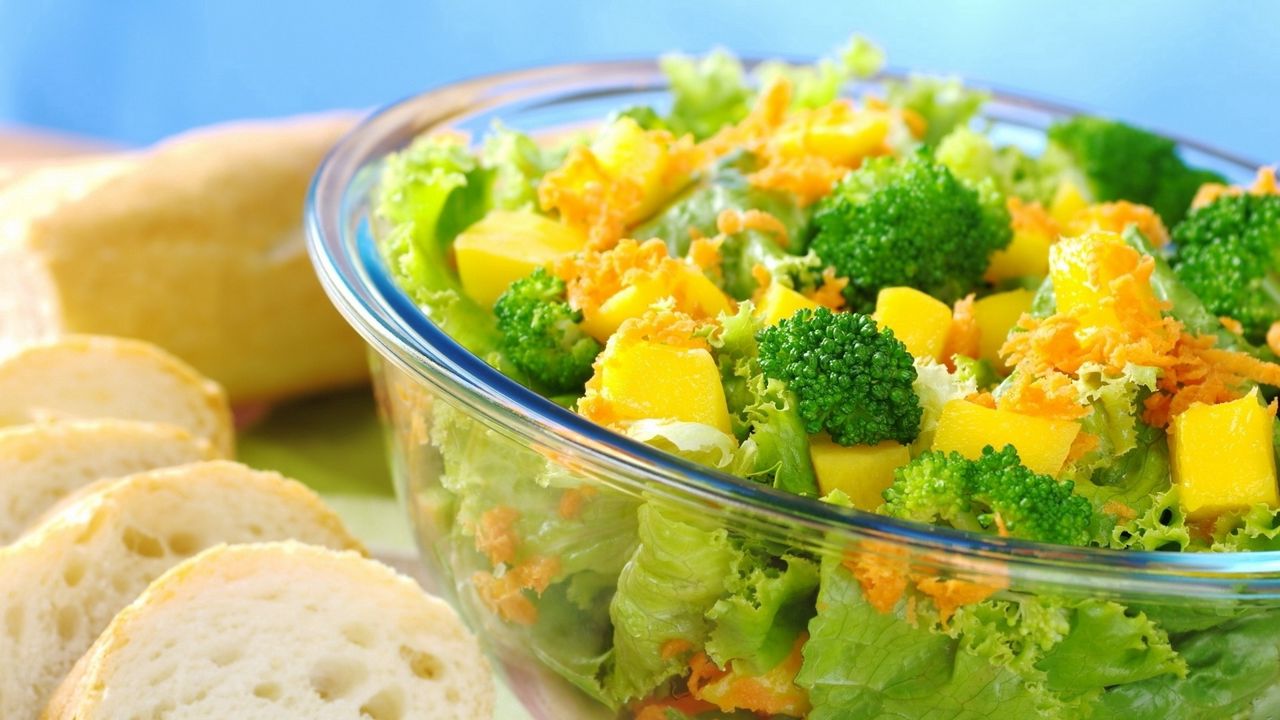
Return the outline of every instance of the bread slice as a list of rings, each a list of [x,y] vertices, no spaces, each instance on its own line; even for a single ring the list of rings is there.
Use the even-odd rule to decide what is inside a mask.
[[[491,672],[476,642],[450,607],[386,566],[362,557],[293,543],[268,543],[212,548],[166,573],[116,617],[56,693],[43,717],[53,720],[106,720],[161,717],[190,720],[305,718],[319,720],[411,720],[417,718],[473,720],[493,717],[494,690]]]
[[[225,125],[183,135],[148,150],[51,166],[23,173],[0,190],[0,342],[25,342],[65,333],[117,335],[148,340],[168,349],[223,385],[235,402],[270,400],[361,382],[368,377],[364,346],[326,298],[303,246],[304,201],[313,173],[326,152],[355,121],[349,114]]]
[[[215,544],[295,539],[338,549],[360,548],[338,519],[310,490],[275,473],[258,472],[228,461],[210,461],[143,473],[91,485],[11,545],[0,549],[0,718],[22,720],[36,717],[56,686],[117,613],[169,568]]]
[[[75,490],[101,479],[119,477],[153,469],[213,459],[216,455],[208,441],[193,436],[182,428],[163,424],[109,419],[105,420],[83,420],[25,425],[0,429],[0,545],[10,542],[48,510]]]
[[[219,457],[232,455],[233,429],[228,398],[217,384],[199,375],[191,367],[149,343],[118,338],[87,336],[65,336],[42,343],[26,346],[0,360],[0,427],[54,420],[100,418],[160,422],[185,428],[196,437],[208,440]]]

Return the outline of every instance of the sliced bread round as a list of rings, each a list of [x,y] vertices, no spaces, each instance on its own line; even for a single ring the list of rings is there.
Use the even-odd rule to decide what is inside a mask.
[[[106,418],[159,422],[178,426],[210,442],[219,456],[231,456],[233,443],[232,419],[227,398],[220,386],[195,372],[191,367],[156,346],[140,341],[101,336],[69,335],[21,348],[0,359],[0,426],[69,419]]]
[[[47,511],[74,491],[101,479],[119,477],[148,470],[212,459],[216,457],[209,443],[176,426],[155,423],[109,420],[81,420],[23,425],[0,429],[0,545],[9,543]]]
[[[36,717],[53,690],[115,615],[167,569],[213,545],[291,539],[342,549],[361,547],[316,495],[297,482],[227,461],[210,461],[140,473],[86,487],[13,544],[0,549],[0,719],[19,720]]]
[[[170,570],[115,618],[60,688],[43,716],[51,720],[106,720],[161,717],[190,720],[309,718],[315,720],[410,720],[418,718],[473,720],[493,717],[493,676],[476,642],[449,606],[382,564],[358,556],[292,543],[266,543],[214,548]]]

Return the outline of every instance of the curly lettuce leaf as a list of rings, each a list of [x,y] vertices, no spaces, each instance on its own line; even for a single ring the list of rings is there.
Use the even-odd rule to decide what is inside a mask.
[[[662,683],[684,672],[686,657],[678,653],[663,653],[664,645],[675,640],[698,648],[706,641],[712,625],[705,615],[725,592],[726,580],[732,571],[737,551],[731,545],[726,531],[704,516],[695,516],[649,503],[638,509],[639,544],[621,572],[609,611],[613,626],[613,667],[604,684],[607,694],[621,702],[646,696]]]
[[[885,55],[882,49],[866,38],[855,35],[838,51],[812,65],[795,65],[775,60],[764,62],[757,70],[760,85],[764,87],[779,79],[785,79],[792,84],[792,107],[813,108],[825,105],[836,99],[845,85],[852,80],[869,78],[877,74],[884,65]]]
[[[913,389],[918,397],[922,412],[919,435],[911,447],[913,455],[930,450],[942,409],[950,401],[967,397],[978,390],[977,382],[973,373],[960,372],[959,367],[956,373],[950,372],[947,367],[927,358],[918,358],[914,361],[916,372],[916,379],[913,384]]]
[[[966,126],[977,114],[990,97],[988,92],[965,87],[960,78],[912,75],[905,81],[891,81],[886,83],[886,96],[890,105],[914,111],[926,121],[926,131],[922,140],[925,145],[933,146],[958,127]]]
[[[753,462],[750,452],[744,452],[733,436],[706,424],[694,422],[645,419],[633,422],[626,427],[625,432],[629,437],[667,452],[703,465],[735,474],[750,467]]]
[[[671,111],[663,122],[675,135],[692,134],[698,141],[707,138],[724,126],[736,123],[745,117],[749,111],[753,93],[741,63],[735,56],[723,49],[716,49],[699,59],[681,54],[664,55],[660,60],[660,67],[668,79],[673,99]]]
[[[1112,531],[1110,541],[1111,547],[1118,549],[1132,549],[1148,551],[1182,551],[1192,546],[1193,539],[1178,497],[1177,487],[1175,486],[1152,497],[1150,506],[1132,519],[1118,523]]]
[[[722,330],[712,341],[719,366],[731,417],[736,431],[744,438],[740,453],[753,459],[751,466],[742,468],[744,476],[762,479],[775,487],[794,494],[816,496],[818,488],[809,450],[809,437],[799,416],[795,398],[782,381],[765,377],[759,362],[756,335],[761,325],[750,302],[743,302],[735,315],[722,317]]]
[[[1274,705],[1276,700],[1274,688],[1280,683],[1280,623],[1274,613],[1264,613],[1219,625],[1211,629],[1175,638],[1174,646],[1189,670],[1184,676],[1164,674],[1140,682],[1121,685],[1107,691],[1095,706],[1093,720],[1198,720],[1203,718],[1268,717],[1256,713]]]
[[[1265,504],[1259,503],[1239,514],[1222,518],[1215,524],[1213,541],[1211,549],[1217,552],[1252,552],[1280,550],[1280,511]]]
[[[481,164],[491,172],[490,196],[493,207],[505,210],[535,209],[537,205],[537,183],[546,173],[562,164],[566,151],[565,147],[554,148],[541,146],[528,135],[496,122],[484,140],[479,157]]]
[[[454,138],[423,135],[405,149],[386,158],[375,200],[375,233],[385,261],[398,284],[441,329],[472,352],[483,356],[495,352],[499,337],[494,315],[466,295],[453,265],[448,248],[456,235],[491,209],[489,172]]]
[[[814,612],[814,600],[818,582],[818,565],[811,559],[787,553],[777,558],[766,552],[744,552],[737,557],[726,587],[728,594],[714,605],[706,616],[715,623],[706,645],[707,654],[721,667],[727,667],[730,660],[735,660],[735,667],[759,675],[780,663],[788,654]]]
[[[1071,628],[1063,639],[1051,647],[1036,664],[1036,668],[1044,672],[1048,688],[1066,697],[1095,696],[1106,688],[1139,682],[1163,675],[1184,678],[1188,672],[1186,662],[1174,650],[1166,633],[1143,613],[1128,611],[1123,605],[1103,600],[1086,600],[1071,609],[1069,620]]]
[[[809,690],[813,708],[809,720],[835,720],[844,718],[942,720],[977,720],[990,717],[1033,718],[1055,707],[1054,697],[1007,666],[998,665],[944,634],[934,631],[920,618],[916,624],[908,620],[905,602],[889,613],[879,613],[863,597],[857,582],[836,557],[825,557],[822,564],[817,614],[809,625],[810,638],[804,649],[804,662],[796,682]]]

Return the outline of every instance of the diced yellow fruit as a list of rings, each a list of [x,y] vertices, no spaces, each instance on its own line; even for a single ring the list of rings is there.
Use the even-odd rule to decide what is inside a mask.
[[[587,239],[580,230],[529,211],[507,211],[493,210],[454,239],[454,250],[460,278],[464,289],[469,296],[484,306],[491,306],[513,281],[524,277],[562,256],[582,249]]]
[[[1058,187],[1050,204],[1049,211],[1051,217],[1059,224],[1065,224],[1078,212],[1088,206],[1089,202],[1079,187],[1070,181],[1063,181]]]
[[[629,224],[641,220],[649,215],[667,198],[681,188],[683,180],[672,181],[667,176],[670,165],[669,138],[645,130],[631,117],[622,117],[602,129],[591,145],[591,149],[603,170],[612,178],[626,178],[638,183],[644,202],[624,219]]]
[[[1121,277],[1133,273],[1141,260],[1141,254],[1125,244],[1118,234],[1106,232],[1096,232],[1073,238],[1063,238],[1050,249],[1050,275],[1053,285],[1058,312],[1068,312],[1080,309],[1084,311],[1080,317],[1083,327],[1121,326],[1114,305],[1114,291],[1111,283]],[[1140,311],[1152,319],[1158,318],[1160,313],[1158,302],[1148,284],[1135,288]],[[1125,302],[1135,302],[1134,297]]]
[[[814,124],[805,130],[805,144],[810,151],[842,164],[852,164],[863,158],[876,153],[882,148],[889,131],[889,121],[886,115],[878,113],[861,113],[849,122],[837,124]]]
[[[978,459],[987,445],[999,450],[1008,445],[1014,446],[1023,465],[1038,473],[1057,476],[1081,427],[1077,422],[1044,418],[989,408],[963,400],[953,400],[944,405],[937,427],[932,449],[947,452],[958,452],[969,459]]]
[[[819,305],[808,298],[792,289],[775,282],[770,284],[764,295],[756,312],[766,326],[772,326],[784,319],[788,319],[801,309],[816,309]]]
[[[825,495],[837,489],[848,495],[855,507],[862,510],[873,511],[883,503],[882,492],[893,482],[895,470],[909,463],[910,455],[908,447],[890,440],[874,445],[840,446],[824,434],[810,438],[810,453],[821,494]]]
[[[582,327],[587,334],[602,342],[606,341],[626,319],[640,316],[657,302],[670,298],[675,300],[676,309],[697,316],[713,317],[733,311],[729,298],[695,266],[684,266],[669,280],[660,277],[642,279],[616,293],[595,309],[584,312]]]
[[[715,427],[727,433],[731,432],[730,420],[719,371],[710,353],[706,349],[678,347],[647,341],[638,341],[610,349],[601,361],[600,376],[600,395],[615,408],[618,417],[625,420],[655,419],[697,422]]]
[[[974,305],[975,320],[979,330],[979,340],[980,358],[988,361],[998,368],[1006,368],[1005,364],[999,355],[999,351],[1014,326],[1022,315],[1030,310],[1034,293],[1024,288],[993,294],[976,301]]]
[[[1195,404],[1172,419],[1173,480],[1179,489],[1179,499],[1189,518],[1198,519],[1213,516],[1223,511],[1246,508],[1260,502],[1274,507],[1279,505],[1272,435],[1275,418],[1270,409],[1260,405],[1255,390],[1244,398],[1215,405]]]
[[[947,305],[923,292],[907,287],[884,288],[879,292],[874,317],[879,324],[892,330],[895,337],[902,341],[912,356],[930,358],[940,361],[952,322],[952,310]]]
[[[1010,243],[1007,247],[992,254],[985,277],[988,282],[996,283],[1005,280],[1030,276],[1043,277],[1048,273],[1049,253],[1054,238],[1039,230],[1027,228],[1015,232]]]

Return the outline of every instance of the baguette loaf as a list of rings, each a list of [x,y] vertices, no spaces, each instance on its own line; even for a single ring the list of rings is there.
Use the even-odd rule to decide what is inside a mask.
[[[184,428],[196,437],[208,440],[217,455],[227,457],[232,454],[233,432],[230,408],[221,388],[166,352],[144,342],[116,338],[85,336],[64,336],[52,341],[26,346],[0,360],[0,427],[56,420],[98,418],[160,422]]]
[[[10,542],[48,510],[75,490],[104,478],[120,477],[148,470],[212,459],[215,455],[211,445],[179,427],[154,423],[114,420],[77,420],[17,426],[0,430],[0,545]]]
[[[18,344],[69,332],[114,335],[148,340],[166,348],[223,385],[235,402],[265,401],[361,382],[367,375],[363,344],[334,310],[321,289],[304,249],[302,225],[304,198],[317,163],[354,120],[347,115],[332,115],[273,122],[240,123],[194,132],[141,152],[62,163],[21,173],[0,191],[0,343]]]
[[[117,612],[138,596],[148,584],[178,562],[216,544],[295,539],[338,549],[360,548],[338,519],[311,491],[274,473],[257,472],[232,462],[212,461],[147,472],[99,483],[84,489],[13,544],[0,549],[0,717],[10,720],[36,718],[54,689]]]
[[[450,608],[386,566],[357,556],[291,543],[270,543],[213,548],[170,570],[116,617],[59,689],[43,716],[49,720],[106,720],[161,717],[195,720],[307,718],[317,720],[408,720],[419,718],[472,720],[493,717],[493,688],[490,670],[475,641]]]

